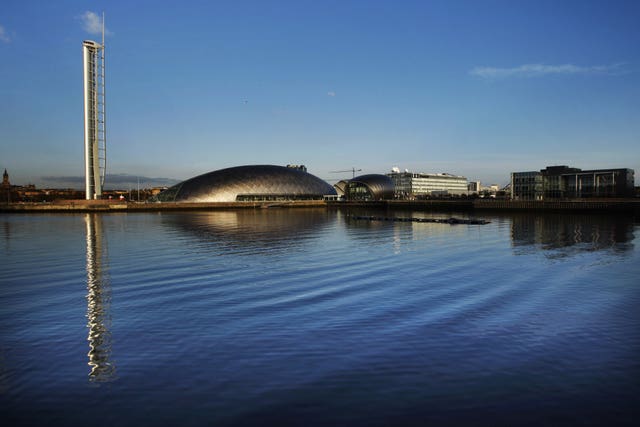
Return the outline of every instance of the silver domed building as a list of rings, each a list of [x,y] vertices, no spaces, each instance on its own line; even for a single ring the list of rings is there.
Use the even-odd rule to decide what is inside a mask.
[[[335,189],[326,182],[298,167],[288,167],[269,165],[250,165],[227,168],[207,173],[184,181],[156,195],[155,200],[161,202],[224,202],[247,201],[318,200],[322,200],[325,195],[336,195]]]
[[[346,200],[357,201],[374,201],[392,199],[394,198],[394,184],[389,176],[377,174],[369,174],[355,177],[347,182],[342,181],[336,184],[338,191],[343,193]]]

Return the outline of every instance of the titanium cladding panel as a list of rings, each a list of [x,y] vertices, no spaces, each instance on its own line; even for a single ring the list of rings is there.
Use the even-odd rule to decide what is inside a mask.
[[[232,202],[236,201],[238,196],[254,196],[285,195],[292,198],[319,197],[336,194],[335,189],[324,181],[306,172],[291,168],[269,165],[255,165],[233,167],[212,172],[189,179],[161,193],[157,197],[158,201],[171,202]]]

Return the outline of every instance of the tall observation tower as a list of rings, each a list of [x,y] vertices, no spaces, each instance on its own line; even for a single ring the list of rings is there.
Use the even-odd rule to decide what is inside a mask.
[[[102,43],[89,40],[83,41],[84,112],[84,147],[86,200],[99,199],[102,195],[106,169],[106,138],[105,57],[104,30],[104,14],[102,24]]]

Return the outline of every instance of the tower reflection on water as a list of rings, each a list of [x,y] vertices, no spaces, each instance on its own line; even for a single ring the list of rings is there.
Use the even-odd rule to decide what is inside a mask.
[[[111,294],[108,271],[108,262],[106,241],[103,239],[102,218],[99,214],[86,214],[85,218],[86,226],[87,251],[86,255],[87,285],[87,319],[89,350],[88,354],[90,370],[89,380],[93,382],[106,382],[115,379],[115,367],[111,360],[111,351],[112,345],[110,328],[111,324],[110,308]]]

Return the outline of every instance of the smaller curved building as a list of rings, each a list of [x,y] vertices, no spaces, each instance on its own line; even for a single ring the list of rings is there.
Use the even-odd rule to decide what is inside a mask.
[[[368,174],[355,177],[347,182],[344,188],[344,196],[347,201],[373,201],[394,199],[394,184],[391,178],[385,175],[377,174]]]
[[[349,180],[340,180],[340,181],[334,184],[333,186],[336,191],[338,196],[342,198],[344,198],[347,184],[348,184]]]
[[[302,200],[322,200],[327,195],[336,195],[335,189],[328,183],[298,167],[289,167],[269,165],[249,165],[223,169],[207,173],[184,181],[160,193],[155,197],[155,201],[166,202],[224,202],[247,201],[279,201]]]

